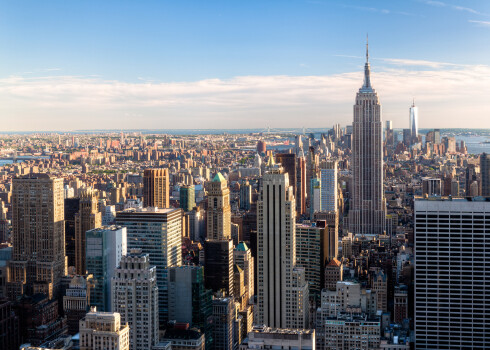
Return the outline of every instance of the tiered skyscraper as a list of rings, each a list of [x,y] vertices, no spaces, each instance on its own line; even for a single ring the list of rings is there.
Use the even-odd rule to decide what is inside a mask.
[[[264,324],[271,327],[288,328],[308,328],[308,286],[304,279],[305,270],[296,267],[296,232],[295,228],[296,210],[296,203],[292,188],[289,184],[288,174],[279,166],[274,164],[271,156],[269,160],[267,173],[263,176],[261,195],[257,205],[257,228],[258,262],[257,278],[258,282],[258,315],[257,324]]]
[[[230,191],[227,185],[227,182],[221,173],[217,173],[212,182],[209,184],[208,195],[207,224],[207,239],[219,240],[228,239],[231,237],[231,220],[230,197]]]
[[[12,197],[13,219],[13,252],[9,267],[9,282],[8,287],[10,297],[14,299],[23,294],[30,295],[41,292],[46,294],[51,298],[55,295],[62,277],[66,275],[67,263],[65,252],[64,221],[64,202],[63,179],[52,177],[46,174],[36,174],[13,179],[13,193]]]
[[[352,232],[358,234],[382,234],[386,225],[386,207],[383,188],[382,128],[381,115],[381,106],[376,91],[371,87],[368,47],[366,47],[366,61],[364,73],[364,83],[357,94],[354,109],[352,152],[353,194],[351,208],[349,214],[350,220],[349,225]]]

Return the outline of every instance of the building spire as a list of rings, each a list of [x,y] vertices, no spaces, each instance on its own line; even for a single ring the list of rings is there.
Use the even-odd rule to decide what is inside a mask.
[[[370,80],[370,69],[369,60],[368,41],[368,37],[367,35],[366,42],[366,60],[364,72],[364,83],[361,89],[360,88],[360,92],[368,92],[366,93],[373,92],[373,91]]]
[[[415,100],[413,96],[413,100],[412,107],[415,107]]]

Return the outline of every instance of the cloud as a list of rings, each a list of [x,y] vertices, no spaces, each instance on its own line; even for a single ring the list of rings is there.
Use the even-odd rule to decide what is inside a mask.
[[[393,65],[402,66],[411,66],[426,67],[433,68],[454,67],[460,67],[464,66],[451,63],[423,60],[404,59],[388,58],[381,58],[380,60]]]
[[[393,14],[407,16],[414,16],[414,14],[402,11],[396,11],[382,8],[366,7],[362,6],[344,5],[345,8],[348,8],[356,10],[368,12],[386,14],[384,15]]]
[[[444,7],[452,9],[458,11],[469,12],[467,13],[482,15],[488,15],[472,8],[465,7],[446,3],[441,1],[424,0],[420,0],[424,3],[431,6],[440,7]]]
[[[116,128],[121,129],[218,128],[263,128],[268,125],[272,127],[329,127],[335,123],[352,124],[352,107],[356,93],[362,84],[362,68],[358,71],[320,76],[240,76],[229,79],[210,79],[188,82],[128,82],[84,76],[56,76],[34,77],[14,76],[0,79],[0,120],[3,130],[60,130]],[[394,121],[395,128],[408,126],[408,110],[412,96],[416,97],[420,112],[421,127],[460,127],[464,117],[466,127],[490,128],[490,103],[487,96],[490,83],[490,66],[478,65],[467,65],[463,66],[434,64],[426,70],[412,70],[401,62],[428,62],[413,60],[399,60],[397,64],[383,67],[377,64],[372,65],[372,83],[377,90],[383,107],[383,119]]]
[[[477,25],[485,27],[490,27],[490,21],[471,20],[467,21],[470,23],[478,24]]]

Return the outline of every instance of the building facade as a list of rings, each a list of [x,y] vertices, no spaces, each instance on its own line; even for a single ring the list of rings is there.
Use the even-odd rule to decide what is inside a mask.
[[[168,169],[145,169],[144,173],[143,182],[144,206],[146,207],[169,208],[169,174]]]
[[[226,179],[218,172],[210,183],[209,182],[207,201],[208,201],[207,212],[207,238],[215,240],[226,240],[231,238],[231,218],[230,193]]]

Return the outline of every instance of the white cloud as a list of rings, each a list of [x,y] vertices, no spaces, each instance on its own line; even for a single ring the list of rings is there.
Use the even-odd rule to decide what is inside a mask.
[[[468,13],[480,15],[486,15],[486,14],[476,10],[475,9],[457,5],[449,4],[441,1],[425,0],[420,0],[424,3],[431,6],[441,7],[445,7],[458,11],[468,12]]]
[[[268,125],[272,127],[329,127],[335,123],[348,124],[352,122],[352,108],[357,90],[362,84],[362,70],[354,72],[323,76],[242,76],[229,79],[209,79],[191,82],[170,82],[160,83],[144,81],[134,83],[103,79],[99,77],[67,76],[49,76],[36,78],[16,76],[0,79],[0,120],[3,130],[61,130],[110,128],[125,129],[145,128],[150,129],[183,128],[264,128]],[[379,94],[383,109],[383,119],[392,119],[396,127],[406,127],[408,123],[408,108],[414,95],[420,110],[421,127],[471,127],[490,128],[490,102],[487,97],[490,84],[490,67],[481,65],[461,66],[436,62],[398,59],[390,62],[391,67],[372,66],[372,81]],[[427,70],[411,70],[406,67],[425,65]]]
[[[490,21],[471,20],[468,21],[468,22],[476,24],[480,26],[486,27],[490,27]]]

